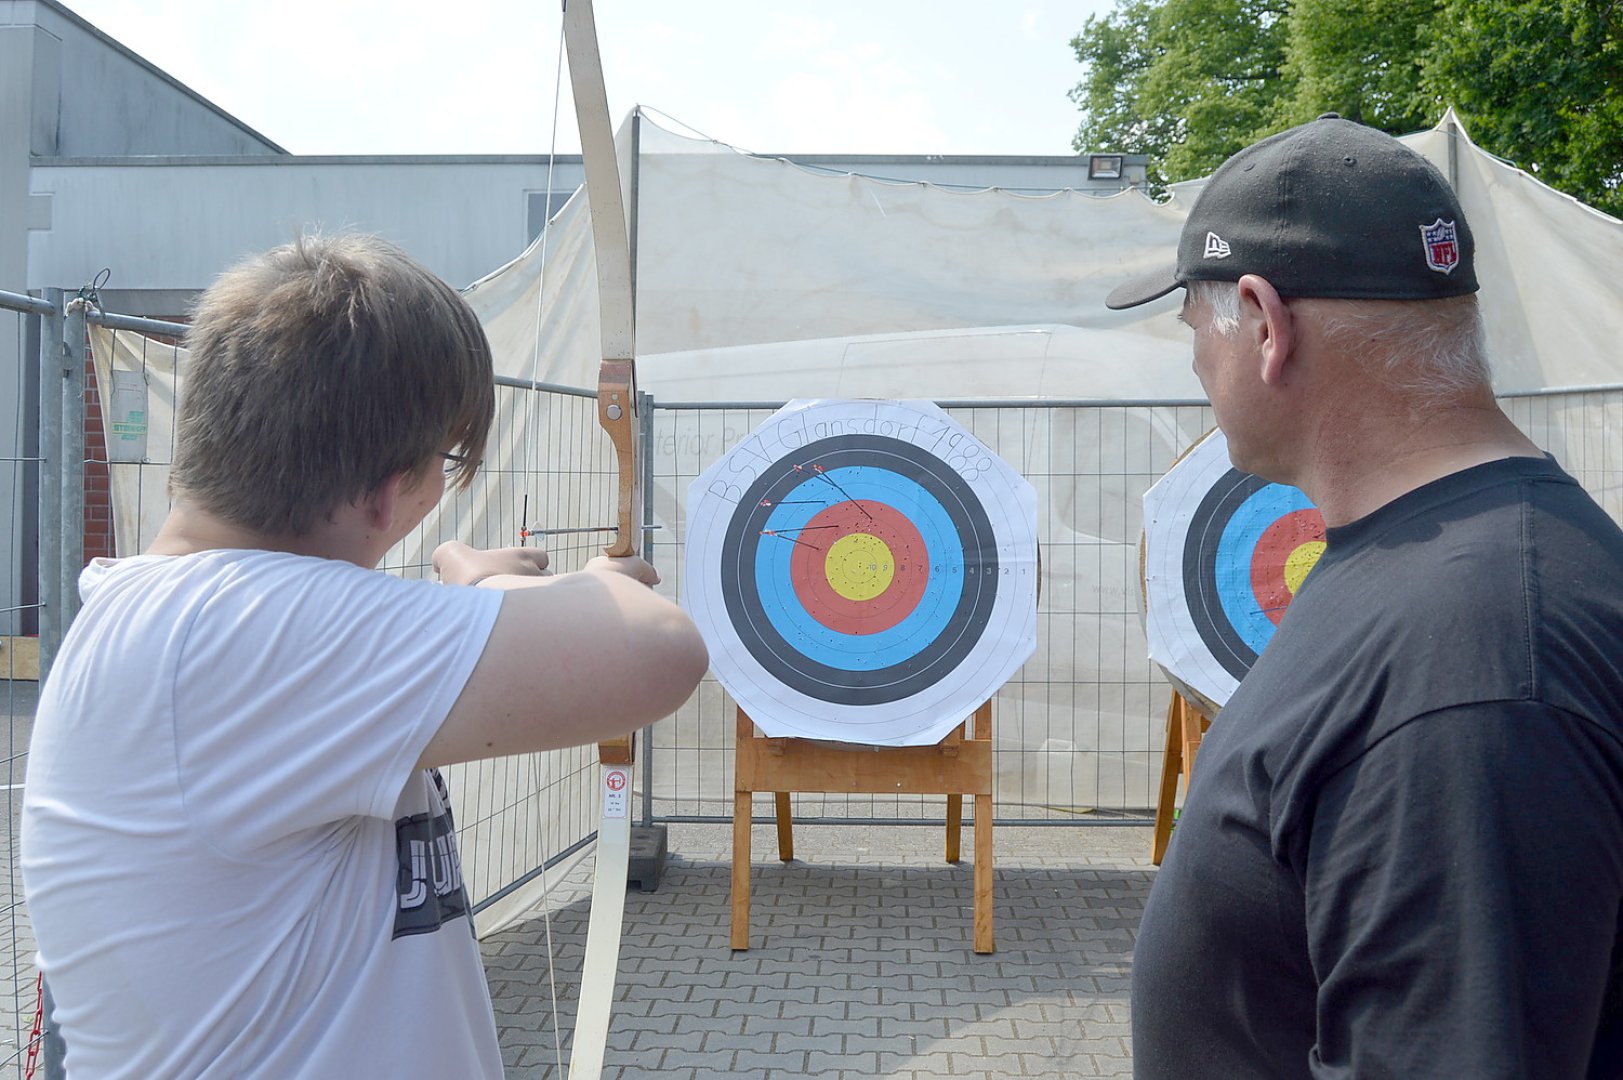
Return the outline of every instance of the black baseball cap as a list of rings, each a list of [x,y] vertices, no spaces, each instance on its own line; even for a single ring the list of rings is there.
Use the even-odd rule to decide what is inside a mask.
[[[1475,293],[1474,241],[1457,198],[1442,174],[1426,159],[1387,134],[1330,113],[1250,145],[1225,161],[1208,180],[1182,228],[1176,263],[1118,285],[1105,300],[1110,309],[1124,309],[1152,301],[1193,280],[1237,281],[1243,274],[1260,274],[1286,298],[1435,299]]]

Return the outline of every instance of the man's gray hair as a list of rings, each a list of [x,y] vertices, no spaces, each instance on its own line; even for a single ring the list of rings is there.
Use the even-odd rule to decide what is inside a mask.
[[[1451,298],[1426,300],[1364,300],[1312,299],[1322,316],[1322,333],[1336,348],[1359,357],[1366,363],[1376,365],[1395,388],[1428,401],[1443,401],[1491,385],[1484,326],[1475,294]],[[1240,309],[1237,283],[1199,280],[1187,284],[1190,301],[1208,306],[1212,331],[1229,338],[1238,331]]]
[[[1189,300],[1194,304],[1204,304],[1210,309],[1210,328],[1227,339],[1233,337],[1238,330],[1240,313],[1237,282],[1194,280],[1187,283],[1186,287]]]

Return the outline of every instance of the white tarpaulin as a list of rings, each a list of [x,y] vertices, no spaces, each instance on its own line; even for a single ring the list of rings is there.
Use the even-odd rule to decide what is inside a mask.
[[[674,134],[643,118],[634,162],[627,133],[634,116],[621,131],[622,168],[636,226],[639,378],[654,395],[695,401],[865,395],[954,399],[982,394],[1087,398],[1199,396],[1188,362],[1188,333],[1172,318],[1182,294],[1124,312],[1107,311],[1102,298],[1119,281],[1171,259],[1184,218],[1202,182],[1179,185],[1162,205],[1133,190],[1104,198],[1071,192],[1035,197],[993,189],[969,193],[848,175],[831,175]],[[1475,235],[1496,383],[1501,392],[1616,382],[1623,374],[1614,343],[1623,338],[1623,223],[1564,196],[1474,146],[1450,112],[1437,127],[1404,138],[1453,179]],[[504,374],[589,386],[596,373],[596,301],[587,218],[578,198],[559,214],[546,257],[547,300],[538,323],[534,288],[543,258],[539,246],[469,289],[469,297],[492,328]],[[1051,334],[1047,365],[1036,364],[1032,334]],[[538,350],[536,326],[547,327]]]

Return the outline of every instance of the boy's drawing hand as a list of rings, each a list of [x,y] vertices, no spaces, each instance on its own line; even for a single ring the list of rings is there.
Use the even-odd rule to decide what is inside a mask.
[[[441,581],[450,584],[473,584],[485,578],[500,575],[543,576],[548,574],[549,557],[544,549],[537,547],[511,547],[495,549],[477,549],[459,541],[447,541],[436,548],[432,557],[433,566]]]

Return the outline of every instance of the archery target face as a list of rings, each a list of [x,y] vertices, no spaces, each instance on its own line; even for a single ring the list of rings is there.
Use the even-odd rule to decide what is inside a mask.
[[[1035,650],[1036,557],[1034,489],[976,438],[933,405],[921,402],[803,401],[787,405],[697,479],[689,491],[683,602],[706,638],[715,675],[766,734],[885,745],[934,744],[1005,683]]]
[[[1268,643],[1287,607],[1325,548],[1325,526],[1318,511],[1300,490],[1237,471],[1229,462],[1226,439],[1215,429],[1189,450],[1145,496],[1144,583],[1150,656],[1178,683],[1221,708]]]

